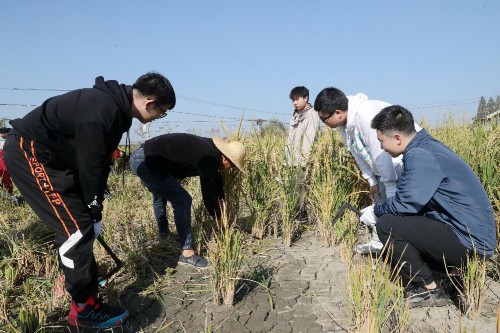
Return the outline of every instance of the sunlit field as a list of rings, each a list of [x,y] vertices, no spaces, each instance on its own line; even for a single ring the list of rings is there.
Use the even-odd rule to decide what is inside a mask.
[[[393,332],[408,332],[408,318],[412,316],[398,286],[390,282],[395,273],[384,260],[368,259],[352,255],[352,247],[362,237],[355,214],[346,214],[334,225],[330,222],[341,204],[347,201],[360,208],[369,204],[366,184],[361,177],[355,162],[343,144],[339,133],[325,128],[320,134],[314,150],[309,168],[310,180],[307,191],[308,224],[298,224],[295,219],[300,172],[284,165],[285,132],[269,131],[262,137],[255,132],[226,133],[229,138],[242,140],[247,150],[246,173],[233,170],[224,175],[227,201],[226,213],[220,221],[213,221],[205,211],[197,179],[185,179],[183,183],[193,198],[193,231],[196,250],[213,262],[210,275],[214,306],[229,306],[233,303],[234,282],[250,273],[244,271],[244,263],[253,255],[249,240],[260,241],[269,238],[278,238],[287,246],[294,247],[294,242],[305,230],[314,232],[318,241],[325,247],[336,247],[350,267],[345,278],[351,282],[345,296],[348,301],[352,332],[376,331],[383,328]],[[0,203],[0,331],[13,332],[43,332],[49,328],[65,326],[70,299],[64,288],[64,280],[60,269],[51,231],[46,228],[27,205],[16,205],[2,196]],[[101,296],[112,303],[117,302],[121,294],[134,292],[157,295],[168,289],[175,276],[171,270],[160,276],[154,268],[168,260],[176,262],[179,252],[174,236],[164,240],[158,240],[151,202],[151,195],[129,170],[111,174],[108,184],[113,198],[105,201],[103,237],[125,265],[102,290]],[[423,127],[461,156],[479,177],[493,204],[498,227],[500,220],[500,129],[496,123],[477,125],[450,116],[444,117],[438,126],[431,128],[422,122]],[[500,259],[498,245],[494,257],[483,266],[480,262],[470,263],[471,269],[461,272],[467,285],[463,290],[464,315],[473,319],[478,317],[485,278],[500,280]],[[112,268],[114,263],[97,241],[93,251],[103,273]],[[170,230],[175,234],[175,226],[171,223]]]

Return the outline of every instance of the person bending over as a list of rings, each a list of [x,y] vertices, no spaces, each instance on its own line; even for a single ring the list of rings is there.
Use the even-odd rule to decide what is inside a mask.
[[[201,192],[205,206],[211,216],[215,218],[221,218],[221,205],[224,199],[223,181],[220,171],[235,166],[242,171],[245,157],[245,148],[239,141],[227,142],[220,138],[207,138],[185,133],[174,133],[161,135],[148,140],[137,149],[131,156],[129,163],[132,170],[153,195],[153,208],[160,238],[169,233],[165,203],[170,202],[174,213],[174,219],[181,251],[178,262],[200,268],[210,267],[208,261],[194,252],[192,241],[191,224],[191,209],[192,199],[190,195],[182,186],[179,180],[188,177],[200,177]]]
[[[71,326],[105,328],[119,325],[129,316],[127,310],[105,304],[95,297],[98,289],[98,271],[93,252],[93,244],[101,229],[103,195],[110,169],[110,161],[113,151],[118,145],[124,132],[128,131],[135,117],[144,124],[161,117],[176,105],[175,93],[170,83],[162,74],[148,73],[138,78],[132,86],[97,77],[93,87],[75,90],[49,99],[22,118],[10,121],[13,128],[9,133],[4,148],[4,160],[14,182],[26,201],[42,221],[55,232],[55,241],[65,276],[66,288],[72,298],[68,319]]]
[[[395,159],[381,149],[375,131],[370,126],[370,122],[379,111],[390,104],[386,102],[377,100],[370,100],[365,94],[359,93],[348,97],[338,88],[329,87],[322,90],[315,99],[314,108],[318,113],[321,120],[328,126],[332,128],[337,128],[349,150],[360,168],[362,176],[369,184],[369,195],[372,201],[378,201],[394,195],[396,189],[401,160]],[[376,221],[373,217],[373,207],[369,206],[364,209],[360,220],[372,229],[372,237],[370,242],[356,246],[355,251],[360,254],[379,253],[383,246],[378,237],[374,226]]]

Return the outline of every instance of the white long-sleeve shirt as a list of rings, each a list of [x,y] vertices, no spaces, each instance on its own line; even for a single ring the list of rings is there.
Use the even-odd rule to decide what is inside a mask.
[[[349,102],[348,107],[347,124],[338,127],[339,131],[343,138],[344,142],[355,159],[361,171],[362,177],[367,180],[370,186],[378,185],[378,177],[385,186],[387,198],[393,196],[396,190],[398,177],[395,169],[398,159],[394,159],[382,149],[375,130],[371,128],[371,121],[379,111],[386,107],[391,106],[389,103],[377,100],[369,100],[367,96],[361,93],[351,96],[347,96]]]

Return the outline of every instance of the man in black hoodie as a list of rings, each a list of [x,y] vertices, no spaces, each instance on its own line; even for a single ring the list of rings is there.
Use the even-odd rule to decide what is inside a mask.
[[[120,142],[123,133],[128,131],[134,117],[144,124],[164,116],[176,103],[175,94],[170,82],[159,73],[148,73],[138,78],[133,86],[121,84],[113,80],[106,81],[98,76],[93,87],[76,90],[49,99],[21,119],[15,119],[10,122],[13,128],[9,134],[4,147],[4,160],[14,182],[27,202],[43,222],[55,231],[55,239],[66,280],[66,288],[73,298],[68,319],[72,326],[106,328],[121,324],[128,316],[127,310],[105,304],[94,298],[98,288],[98,269],[93,253],[93,244],[101,229],[103,196],[108,176],[111,155]]]

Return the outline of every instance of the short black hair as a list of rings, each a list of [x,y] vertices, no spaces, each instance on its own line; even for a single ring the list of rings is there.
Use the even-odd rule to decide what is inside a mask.
[[[322,90],[318,95],[315,100],[314,105],[314,109],[318,112],[323,112],[329,114],[333,114],[337,110],[341,110],[345,111],[348,110],[348,100],[346,95],[340,90],[333,87],[329,87]]]
[[[0,130],[0,134],[8,134],[10,132],[11,128],[3,127],[1,127]]]
[[[306,87],[302,86],[298,86],[294,88],[293,88],[290,93],[289,96],[292,101],[300,97],[306,98],[305,97],[309,98],[309,91]]]
[[[176,98],[174,90],[170,82],[167,78],[160,74],[155,72],[149,72],[139,77],[132,87],[138,91],[142,95],[155,100],[160,106],[168,105],[169,110],[174,108],[176,103]]]
[[[416,133],[413,116],[410,111],[399,105],[393,105],[383,109],[372,119],[371,123],[371,127],[385,134],[388,134],[396,132],[400,132],[405,136],[409,136]]]

